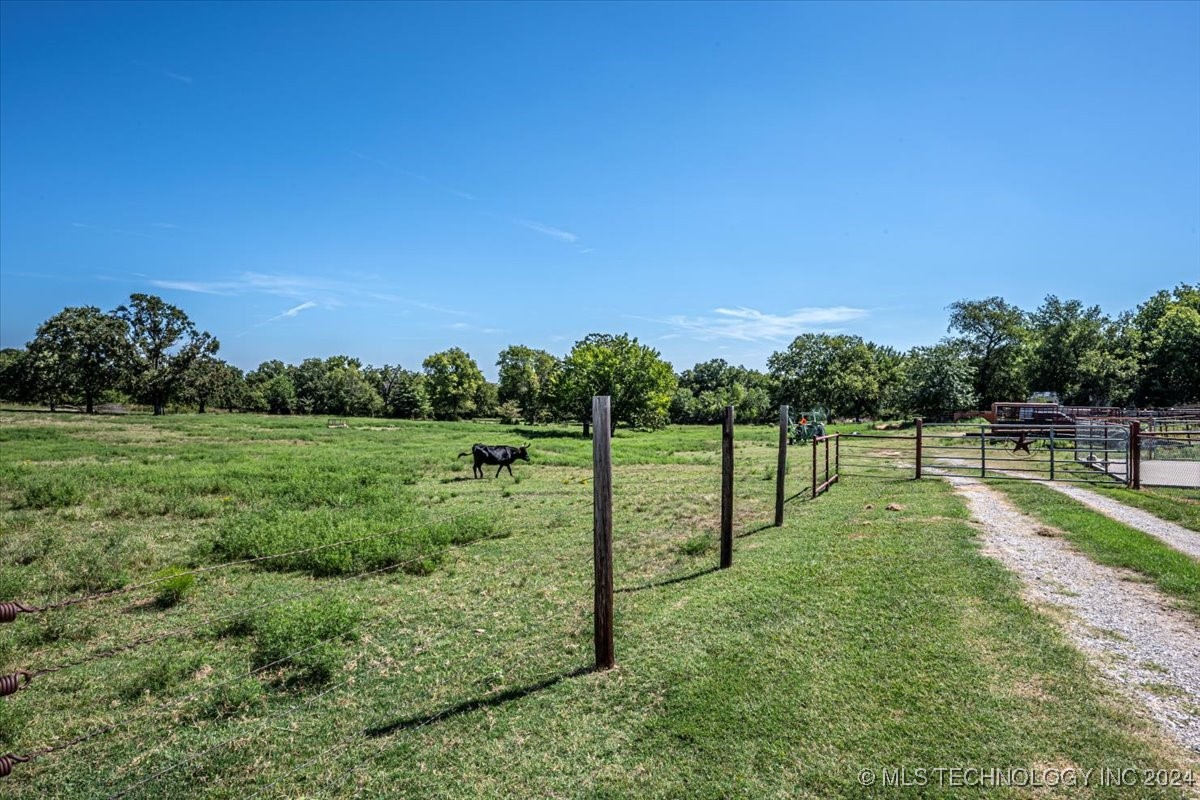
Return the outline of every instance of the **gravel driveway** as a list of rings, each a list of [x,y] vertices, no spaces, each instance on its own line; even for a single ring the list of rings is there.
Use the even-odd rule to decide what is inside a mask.
[[[1169,736],[1200,754],[1200,622],[1192,614],[1174,607],[1169,599],[1131,572],[1098,565],[1075,550],[1038,521],[1018,510],[1004,495],[972,478],[946,477],[957,493],[965,499],[975,520],[982,526],[983,553],[995,558],[1022,577],[1027,600],[1066,611],[1065,629],[1072,640],[1107,678],[1140,703]]]
[[[1131,507],[1109,497],[1073,485],[1042,481],[1038,481],[1043,485],[1061,493],[1113,519],[1159,539],[1173,548],[1185,553],[1195,559],[1200,560],[1200,533],[1192,531],[1177,524],[1163,520],[1143,510]]]

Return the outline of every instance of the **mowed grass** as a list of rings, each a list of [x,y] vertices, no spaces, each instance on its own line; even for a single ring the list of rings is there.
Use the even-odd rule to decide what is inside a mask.
[[[734,568],[716,572],[720,445],[718,428],[673,428],[653,433],[619,431],[614,441],[617,670],[591,673],[591,442],[572,428],[353,420],[349,429],[326,429],[324,419],[231,416],[91,418],[11,413],[0,417],[0,558],[5,565],[1,598],[34,601],[142,581],[173,565],[208,566],[235,558],[394,532],[395,551],[360,550],[344,564],[280,559],[205,573],[165,604],[154,587],[105,601],[20,619],[0,630],[3,669],[59,665],[144,637],[163,639],[37,679],[30,688],[0,702],[0,751],[28,752],[116,724],[88,742],[16,767],[4,785],[6,797],[342,797],[360,788],[365,796],[752,797],[855,798],[896,794],[859,785],[859,770],[903,767],[1196,768],[1101,682],[1051,623],[1021,603],[1015,578],[981,554],[961,503],[941,481],[848,479],[814,501],[804,499],[810,452],[796,448],[789,461],[787,523],[772,528],[776,429],[738,427]],[[455,457],[474,442],[531,444],[532,464],[514,464],[515,478],[471,480],[469,460]],[[905,796],[958,797],[964,790],[934,785]],[[1139,797],[1179,797],[1177,789],[1144,789]],[[1128,797],[1119,787],[1096,788],[1091,797]],[[422,569],[385,568],[414,555]],[[1077,796],[1066,788],[1043,796]]]
[[[1200,617],[1200,563],[1156,538],[1110,518],[1045,486],[1015,481],[998,481],[991,485],[1007,494],[1022,509],[1063,532],[1073,545],[1098,563],[1132,570],[1152,581],[1165,593],[1179,599],[1184,606]]]

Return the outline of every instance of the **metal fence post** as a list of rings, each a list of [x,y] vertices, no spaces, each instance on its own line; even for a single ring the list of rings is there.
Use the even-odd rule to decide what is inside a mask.
[[[1050,480],[1055,480],[1055,429],[1052,424],[1049,433],[1050,461]]]
[[[812,454],[811,463],[812,485],[811,492],[814,499],[817,497],[818,476],[817,469],[817,442],[815,436],[812,440]]]
[[[985,426],[981,425],[980,427],[981,471],[981,478],[986,477],[986,443]]]
[[[611,413],[610,396],[597,396],[593,398],[594,539],[594,639],[596,668],[602,670],[612,668],[615,664],[613,628],[612,505],[611,433]]]
[[[1136,421],[1130,423],[1128,459],[1128,478],[1131,488],[1140,490],[1141,486],[1140,469],[1141,456],[1140,451],[1140,423]]]
[[[923,421],[920,417],[915,420],[915,479],[922,479],[922,451]]]

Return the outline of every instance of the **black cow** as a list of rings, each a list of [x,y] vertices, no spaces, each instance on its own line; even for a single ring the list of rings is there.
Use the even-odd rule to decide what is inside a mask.
[[[496,475],[498,477],[502,469],[507,468],[512,477],[511,463],[517,459],[529,460],[527,451],[528,445],[517,447],[502,445],[486,445],[477,443],[473,445],[470,453],[464,452],[459,454],[458,459],[471,454],[474,460],[473,469],[473,475],[478,478],[483,478],[482,464],[499,465]]]

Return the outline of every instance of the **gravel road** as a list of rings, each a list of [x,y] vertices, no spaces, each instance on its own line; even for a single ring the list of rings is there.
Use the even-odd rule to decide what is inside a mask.
[[[985,553],[999,560],[1022,578],[1028,600],[1067,611],[1065,625],[1068,635],[1110,681],[1141,703],[1167,734],[1191,750],[1200,754],[1200,624],[1193,615],[1173,606],[1170,600],[1131,572],[1099,565],[1079,553],[1039,522],[1018,510],[1004,495],[974,479],[947,477],[981,526]]]
[[[1102,514],[1154,537],[1200,561],[1200,533],[1192,531],[1177,524],[1163,520],[1143,510],[1131,507],[1109,497],[1072,485],[1041,481],[1042,485],[1046,486],[1086,505]]]

